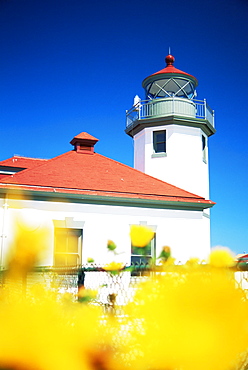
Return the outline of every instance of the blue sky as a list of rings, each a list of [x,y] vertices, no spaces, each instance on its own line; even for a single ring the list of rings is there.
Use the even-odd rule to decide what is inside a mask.
[[[129,165],[133,165],[133,152],[132,139],[125,134],[125,111],[132,106],[134,95],[144,96],[141,83],[144,78],[166,66],[164,60],[169,48],[176,59],[175,67],[194,75],[199,80],[198,99],[206,98],[208,103],[215,111],[217,133],[209,139],[210,153],[210,183],[211,199],[217,203],[211,212],[212,224],[212,246],[221,245],[230,247],[236,253],[248,252],[247,192],[248,184],[248,148],[247,144],[248,124],[247,112],[248,88],[247,66],[248,62],[248,0],[210,0],[206,1],[182,0],[167,1],[163,0],[107,0],[103,1],[65,0],[0,0],[0,161],[16,154],[33,157],[51,158],[71,149],[70,140],[84,130],[100,140],[96,147],[97,152]]]

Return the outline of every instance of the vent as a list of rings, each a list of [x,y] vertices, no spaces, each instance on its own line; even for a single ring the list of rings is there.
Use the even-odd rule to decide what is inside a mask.
[[[79,153],[84,153],[93,154],[94,152],[94,145],[97,143],[98,139],[97,139],[85,132],[82,133],[76,136],[72,139],[70,143],[74,146],[74,150]]]

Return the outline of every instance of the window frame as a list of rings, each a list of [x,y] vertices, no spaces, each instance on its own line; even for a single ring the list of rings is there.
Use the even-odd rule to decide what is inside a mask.
[[[153,131],[153,153],[156,154],[162,153],[166,153],[166,130],[155,130],[157,131]],[[158,140],[157,137],[162,134],[164,135],[164,136],[163,140]],[[160,150],[158,149],[158,145],[161,145],[162,143],[163,147],[164,150]]]
[[[154,233],[154,237],[153,238],[150,242],[151,253],[145,255],[141,253],[139,254],[133,253],[133,248],[135,248],[135,251],[142,251],[142,248],[137,247],[133,247],[131,244],[131,264],[137,265],[135,264],[138,264],[139,265],[143,263],[145,264],[149,262],[149,260],[156,258],[156,233]],[[138,260],[139,258],[139,262]]]
[[[206,136],[202,134],[202,159],[204,163],[207,163],[207,138]]]
[[[76,228],[56,227],[54,230],[54,246],[53,261],[53,265],[56,267],[63,267],[80,266],[82,263],[82,249],[83,231],[82,229]],[[74,233],[73,237],[77,237],[77,251],[75,252],[70,250],[69,240],[72,235],[73,231]],[[58,239],[59,237],[66,238],[65,249],[64,251],[58,251],[57,249],[58,243]],[[56,257],[60,257],[59,256],[63,257],[65,261],[65,263],[63,264],[56,262]],[[76,255],[77,263],[75,264],[68,263],[71,257],[75,257]],[[61,230],[62,235],[58,235],[58,234]]]
[[[76,233],[80,233],[78,240],[78,253],[77,253],[79,256],[78,261],[78,265],[79,267],[82,263],[83,240],[83,232],[85,221],[77,221],[72,217],[65,217],[64,219],[60,220],[53,220],[54,229],[54,233],[53,254],[53,266],[54,266],[58,267],[63,265],[61,265],[55,264],[55,254],[61,252],[56,252],[56,246],[55,248],[56,243],[55,236],[55,230],[57,229],[80,230]],[[73,266],[68,264],[64,266]]]

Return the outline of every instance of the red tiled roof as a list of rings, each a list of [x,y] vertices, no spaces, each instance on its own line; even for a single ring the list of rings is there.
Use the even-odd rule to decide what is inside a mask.
[[[177,201],[209,204],[209,206],[215,204],[210,201],[152,177],[130,167],[96,153],[88,154],[87,152],[83,153],[78,153],[72,150],[54,158],[43,162],[40,166],[35,166],[0,180],[0,188],[14,188],[18,187],[38,191],[53,191],[70,194],[78,194],[120,197],[153,200],[160,200]]]
[[[33,158],[18,156],[14,156],[12,157],[2,161],[0,161],[0,166],[7,166],[25,168],[32,168],[38,165],[42,164],[47,161],[47,159],[43,159]]]
[[[5,177],[10,176],[5,174],[0,174],[0,180],[4,178]]]

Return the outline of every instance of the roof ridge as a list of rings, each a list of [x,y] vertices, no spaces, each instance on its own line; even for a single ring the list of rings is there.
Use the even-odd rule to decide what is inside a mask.
[[[44,158],[40,158],[28,157],[16,155],[12,155],[14,156],[1,160],[0,159],[0,164],[7,162],[12,160],[13,163],[19,159],[22,160],[40,161],[47,161],[50,159]]]
[[[97,138],[87,132],[83,131],[85,132],[82,132],[79,134],[75,136],[74,137],[72,140],[75,139],[87,140],[100,141]]]
[[[16,155],[14,153],[13,157],[11,157],[8,159],[15,158],[29,159],[36,160],[44,160],[46,161],[50,159],[48,158],[49,159],[45,158],[37,158],[24,156],[18,155]]]

